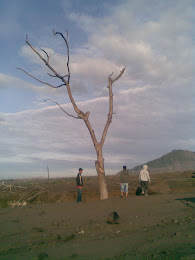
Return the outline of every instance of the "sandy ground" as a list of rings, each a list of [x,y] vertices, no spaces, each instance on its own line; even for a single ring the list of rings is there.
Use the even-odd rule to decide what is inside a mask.
[[[86,201],[78,204],[73,201],[44,204],[29,204],[25,207],[21,208],[0,208],[0,259],[195,259],[195,248],[193,243],[194,233],[194,217],[195,197],[193,192],[176,192],[171,194],[163,194],[137,197],[133,194],[126,198],[115,197],[102,201],[97,200],[91,201]],[[112,225],[107,223],[107,216],[115,210],[119,216],[119,224]]]

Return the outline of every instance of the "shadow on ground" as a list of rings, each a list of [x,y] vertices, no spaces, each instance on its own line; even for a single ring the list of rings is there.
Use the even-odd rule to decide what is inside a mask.
[[[175,200],[181,201],[185,201],[195,203],[195,198],[193,197],[191,198],[183,198],[177,199]]]

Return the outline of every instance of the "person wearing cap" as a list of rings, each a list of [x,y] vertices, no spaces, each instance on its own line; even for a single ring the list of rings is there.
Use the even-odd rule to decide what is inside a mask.
[[[148,170],[147,172],[148,167],[147,165],[143,165],[143,169],[140,171],[139,178],[140,183],[142,190],[142,195],[146,195],[147,197],[148,193],[148,183],[151,182],[149,174]]]
[[[127,198],[128,195],[128,177],[129,175],[127,169],[126,171],[126,166],[123,166],[123,170],[121,171],[120,178],[121,193],[121,197],[123,197],[124,192]]]
[[[83,169],[81,168],[79,168],[79,172],[76,179],[78,193],[77,198],[77,203],[81,201],[82,201],[82,189],[83,185],[82,174],[81,176]]]

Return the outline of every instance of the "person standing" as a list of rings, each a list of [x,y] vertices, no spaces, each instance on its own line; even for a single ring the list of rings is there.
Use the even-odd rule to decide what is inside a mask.
[[[142,195],[146,195],[147,197],[148,193],[148,183],[151,182],[149,174],[148,170],[147,172],[148,167],[147,165],[143,165],[143,169],[140,171],[139,178],[140,183],[142,190]]]
[[[82,174],[83,169],[81,168],[79,168],[79,174],[78,172],[76,180],[78,193],[77,196],[77,203],[81,201],[82,201],[82,189],[83,185]]]
[[[126,166],[123,166],[123,170],[121,171],[120,178],[121,193],[121,197],[123,197],[124,192],[127,198],[128,195],[128,177],[129,175],[127,169],[126,171]]]

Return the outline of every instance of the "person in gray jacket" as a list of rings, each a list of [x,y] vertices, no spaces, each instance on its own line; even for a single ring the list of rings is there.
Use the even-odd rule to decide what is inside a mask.
[[[127,169],[126,171],[126,166],[123,166],[123,170],[121,171],[120,178],[121,193],[121,197],[123,197],[124,192],[127,198],[128,195],[128,177],[129,175]]]
[[[147,172],[148,167],[147,165],[143,165],[143,169],[140,171],[139,178],[140,183],[142,190],[142,195],[146,195],[147,197],[148,193],[148,183],[151,182],[149,174],[148,170]]]

